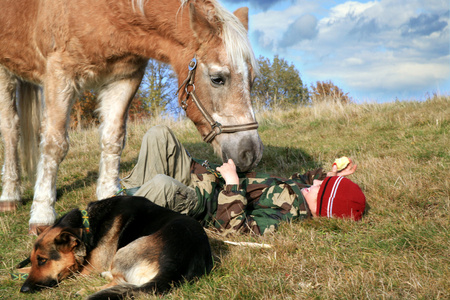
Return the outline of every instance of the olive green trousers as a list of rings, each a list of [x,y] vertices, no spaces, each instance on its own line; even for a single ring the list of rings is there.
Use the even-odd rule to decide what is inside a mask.
[[[137,163],[129,175],[121,180],[122,185],[126,190],[138,189],[133,195],[145,197],[156,204],[184,214],[187,214],[194,209],[198,201],[195,190],[189,186],[191,181],[191,173],[190,171],[192,160],[184,147],[169,128],[165,126],[160,125],[150,128],[144,135]]]

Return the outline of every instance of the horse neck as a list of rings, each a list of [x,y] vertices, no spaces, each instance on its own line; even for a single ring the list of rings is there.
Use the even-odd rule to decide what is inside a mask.
[[[131,51],[141,56],[148,58],[153,58],[172,65],[177,74],[188,68],[187,64],[198,46],[191,30],[189,20],[189,12],[186,6],[181,8],[181,0],[176,0],[154,1],[144,7],[144,15],[135,4],[134,12],[129,0],[123,0],[121,1],[112,1],[120,13],[121,24],[118,26],[125,27],[118,30],[127,33],[126,42]],[[131,36],[129,32],[135,33]],[[128,5],[128,9],[123,8]]]

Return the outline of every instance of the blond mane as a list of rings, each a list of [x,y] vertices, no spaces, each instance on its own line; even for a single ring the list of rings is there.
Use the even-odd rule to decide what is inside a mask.
[[[224,43],[227,54],[233,65],[238,66],[242,64],[250,63],[255,72],[258,72],[258,66],[249,40],[247,31],[243,25],[235,15],[227,10],[216,0],[210,0],[215,8],[215,15],[216,17],[222,25],[222,39]],[[190,0],[182,0],[184,3]]]
[[[144,11],[144,7],[147,0],[131,0],[131,3],[133,11],[136,12],[137,10],[137,9],[144,15],[145,15]]]
[[[237,17],[232,13],[227,10],[216,0],[208,0],[214,7],[215,16],[220,24],[222,24],[222,31],[221,36],[228,56],[232,64],[237,67],[243,67],[247,62],[250,63],[254,71],[258,74],[258,65],[248,37],[247,31]],[[147,0],[131,0],[132,4],[133,10],[139,10],[144,14],[144,7]],[[191,1],[196,1],[194,0],[180,0],[181,4],[180,9],[187,5]]]

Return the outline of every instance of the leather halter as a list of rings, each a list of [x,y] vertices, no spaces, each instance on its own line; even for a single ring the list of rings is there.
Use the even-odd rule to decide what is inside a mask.
[[[200,111],[205,119],[207,120],[211,127],[211,131],[202,139],[207,143],[211,143],[216,136],[222,133],[232,133],[240,131],[244,131],[256,129],[258,128],[258,123],[254,122],[245,124],[231,125],[224,125],[214,120],[201,103],[198,99],[195,93],[195,87],[194,83],[195,73],[197,65],[197,61],[194,55],[194,57],[190,62],[188,66],[189,72],[187,77],[179,87],[176,94],[184,87],[186,94],[186,98],[181,101],[181,107],[186,111],[187,109],[189,96],[191,96],[192,100]]]

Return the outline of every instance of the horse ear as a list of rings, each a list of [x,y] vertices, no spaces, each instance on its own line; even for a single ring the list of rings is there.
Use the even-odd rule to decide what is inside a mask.
[[[242,8],[238,8],[235,12],[234,10],[234,15],[238,18],[243,25],[246,30],[248,31],[248,11],[249,11],[248,7],[240,7]]]
[[[198,12],[193,3],[190,3],[189,9],[190,17],[190,26],[193,31],[199,42],[205,42],[209,40],[216,30],[213,26],[208,20],[205,16]]]

